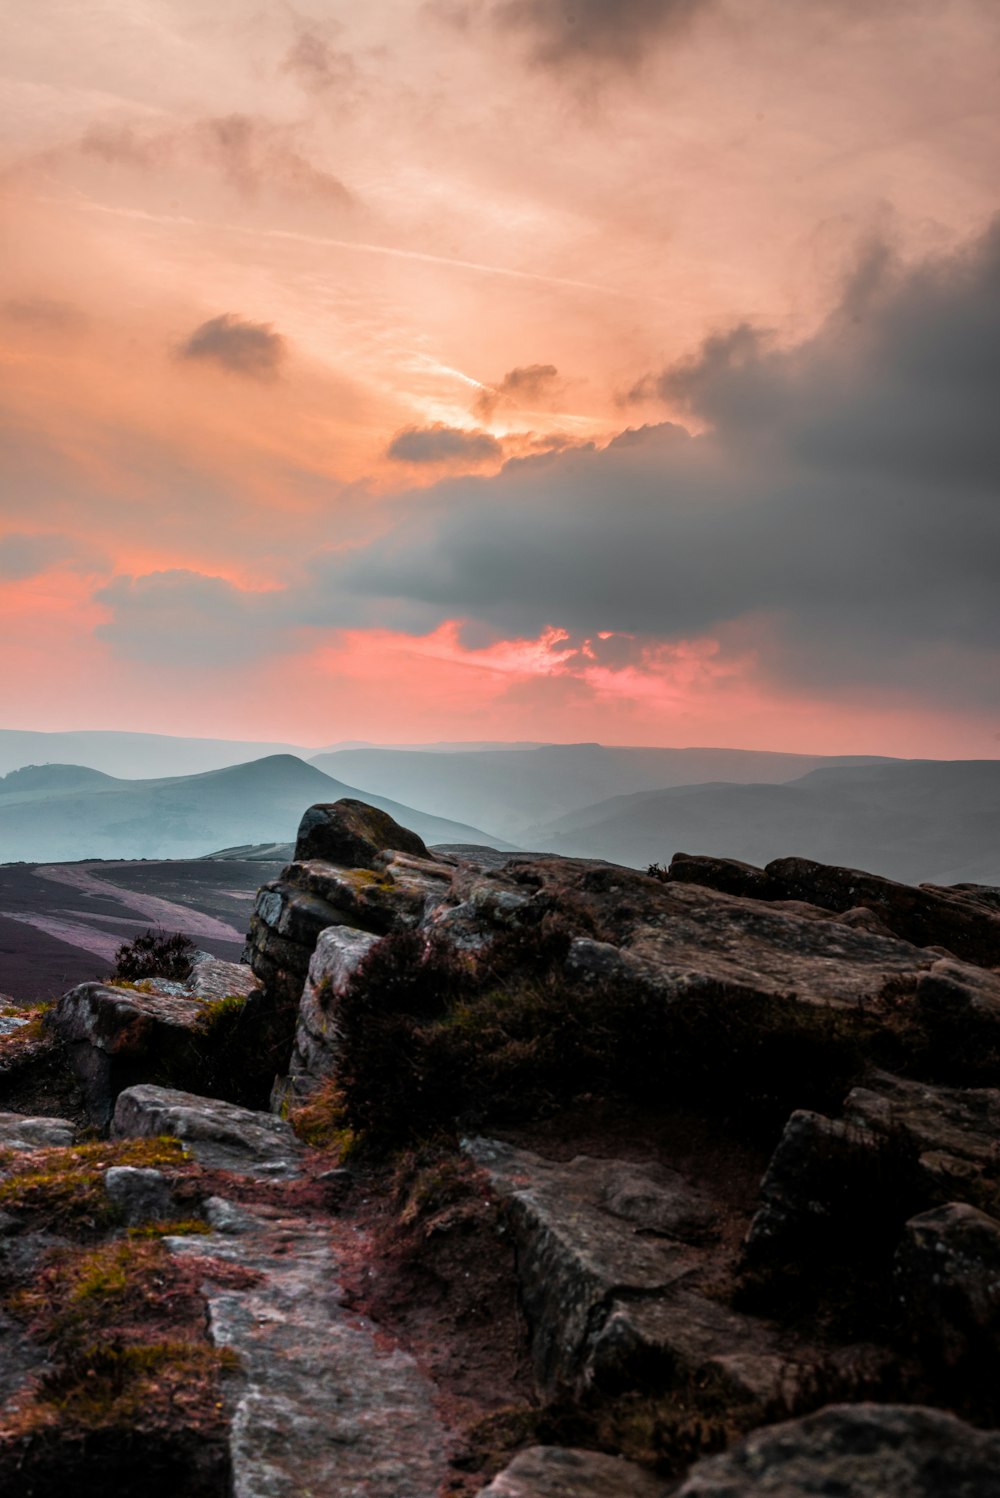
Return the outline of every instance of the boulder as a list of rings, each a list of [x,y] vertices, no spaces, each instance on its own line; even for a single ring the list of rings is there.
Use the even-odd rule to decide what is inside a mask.
[[[796,1373],[769,1324],[733,1311],[702,1294],[690,1281],[703,1262],[699,1249],[712,1235],[716,1221],[715,1206],[679,1174],[660,1165],[581,1156],[568,1162],[555,1162],[495,1140],[467,1139],[464,1150],[486,1171],[492,1188],[504,1203],[516,1246],[521,1297],[528,1325],[536,1377],[544,1392],[579,1391],[591,1385],[614,1391],[639,1387],[652,1376],[666,1385],[709,1376],[720,1380],[735,1400],[781,1401],[788,1395]]]
[[[1000,1221],[965,1203],[949,1203],[910,1219],[907,1223],[896,1255],[894,1281],[901,1306],[916,1343],[938,1366],[951,1367],[973,1358],[982,1375],[1000,1364]]]
[[[400,825],[387,813],[358,800],[344,798],[335,803],[313,805],[304,814],[299,825],[295,848],[295,861],[318,860],[351,868],[376,868],[378,856],[388,849],[398,850],[421,858],[429,858],[428,849],[418,835]]]
[[[345,926],[330,926],[321,933],[311,959],[299,1009],[289,1075],[289,1100],[303,1101],[321,1082],[334,1074],[337,1051],[335,1018],[337,1002],[354,974],[380,937]]]
[[[635,1464],[617,1457],[594,1451],[548,1446],[536,1446],[523,1451],[479,1493],[478,1498],[666,1498],[669,1488],[665,1483]]]
[[[230,1470],[222,1490],[235,1498],[427,1498],[441,1491],[448,1475],[446,1441],[433,1386],[414,1358],[365,1319],[345,1307],[342,1255],[326,1221],[297,1215],[286,1207],[238,1206],[215,1198],[208,1211],[216,1232],[209,1236],[166,1238],[166,1247],[178,1260],[193,1259],[202,1273],[209,1340],[237,1360],[238,1370],[232,1381],[228,1441]],[[243,1282],[215,1283],[212,1268],[220,1263],[242,1274]]]
[[[85,983],[64,994],[51,1013],[50,1026],[65,1047],[72,1066],[80,1082],[89,1119],[98,1129],[108,1126],[117,1094],[125,1087],[151,1075],[163,1077],[168,1070],[181,1079],[192,1069],[192,1059],[197,1050],[198,1026],[205,1013],[205,1001],[192,996],[123,988],[97,983]]]
[[[805,1418],[759,1429],[721,1455],[696,1462],[674,1498],[811,1498],[820,1494],[836,1494],[838,1498],[996,1498],[1000,1498],[1000,1434],[977,1430],[951,1415],[930,1408],[861,1403],[831,1406]]]
[[[849,1091],[840,1120],[801,1110],[791,1114],[761,1184],[761,1206],[751,1225],[745,1248],[752,1259],[786,1253],[803,1235],[815,1239],[817,1233],[849,1232],[860,1211],[871,1220],[874,1211],[890,1232],[893,1224],[885,1220],[894,1211],[898,1213],[897,1232],[915,1211],[951,1199],[973,1201],[993,1194],[1000,1148],[1000,1089],[940,1087],[874,1071],[863,1085]]]
[[[290,1126],[270,1113],[258,1112],[190,1093],[144,1084],[125,1089],[117,1099],[111,1131],[114,1138],[174,1136],[182,1140],[200,1164],[252,1176],[289,1177],[298,1174],[303,1151]]]
[[[119,1212],[126,1225],[130,1227],[166,1220],[174,1215],[172,1195],[164,1174],[157,1169],[126,1166],[110,1167],[105,1173],[104,1180],[108,1197]]]
[[[0,1151],[8,1150],[25,1151],[41,1148],[58,1147],[73,1145],[77,1127],[69,1120],[47,1116],[37,1117],[8,1112],[0,1114]]]

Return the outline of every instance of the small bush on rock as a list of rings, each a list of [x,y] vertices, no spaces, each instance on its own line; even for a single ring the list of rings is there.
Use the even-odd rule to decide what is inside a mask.
[[[193,942],[181,932],[168,934],[160,930],[149,929],[129,942],[125,943],[116,952],[116,963],[112,979],[134,982],[147,978],[158,977],[183,982],[191,975],[194,958],[197,950]]]

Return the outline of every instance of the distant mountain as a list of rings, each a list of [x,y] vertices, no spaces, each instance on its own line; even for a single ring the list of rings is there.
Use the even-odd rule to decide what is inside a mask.
[[[758,864],[793,854],[879,873],[908,882],[1000,884],[1000,760],[982,761],[906,761],[820,768],[788,784],[703,784],[617,797],[535,826],[525,834],[530,845],[561,853],[601,857],[636,867],[668,862],[675,851],[723,855]]]
[[[820,766],[880,762],[871,757],[828,757],[718,748],[632,748],[585,743],[455,751],[372,748],[345,750],[313,756],[311,762],[320,769],[433,812],[489,826],[503,837],[531,846],[532,826],[590,806],[611,796],[708,781],[773,783],[793,780]]]
[[[200,773],[277,754],[294,754],[307,759],[317,751],[281,743],[174,737],[169,735],[112,731],[44,732],[0,729],[0,775],[25,766],[58,764],[92,768],[123,778],[164,777]]]
[[[382,809],[432,843],[478,843],[504,847],[503,842],[480,828],[434,816],[335,780],[293,755],[279,755],[196,775],[144,780],[117,779],[77,766],[49,766],[24,770],[0,782],[0,861],[52,862],[89,858],[195,858],[223,848],[249,844],[287,843],[293,837],[302,814],[312,803],[354,796]]]

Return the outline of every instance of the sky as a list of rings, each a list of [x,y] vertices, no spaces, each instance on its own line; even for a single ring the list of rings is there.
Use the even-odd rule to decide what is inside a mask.
[[[217,0],[0,0],[5,45],[0,62],[0,727],[109,728],[302,742],[523,739],[993,758],[1000,754],[1000,192],[1000,9],[993,0],[422,0]]]

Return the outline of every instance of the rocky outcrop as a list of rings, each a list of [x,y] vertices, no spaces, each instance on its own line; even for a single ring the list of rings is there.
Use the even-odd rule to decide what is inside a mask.
[[[942,947],[967,962],[988,966],[1000,965],[1000,909],[990,894],[966,887],[910,886],[879,876],[795,857],[774,860],[761,869],[731,860],[677,854],[671,861],[667,877],[678,882],[694,883],[762,900],[802,901],[837,914],[847,914],[860,908],[870,911],[887,931],[916,946]]]
[[[874,1072],[865,1086],[850,1090],[840,1120],[801,1110],[792,1115],[772,1158],[761,1186],[761,1205],[746,1240],[749,1255],[756,1258],[785,1253],[803,1236],[844,1225],[867,1194],[882,1212],[897,1206],[900,1233],[906,1216],[905,1205],[929,1207],[951,1199],[974,1202],[994,1199],[1000,1187],[1000,1089],[941,1087]]]
[[[0,1330],[14,1392],[28,1390],[44,1356],[18,1317],[79,1270],[91,1285],[119,1287],[123,1259],[171,1279],[171,1305],[187,1307],[180,1344],[160,1318],[143,1347],[199,1345],[227,1456],[211,1480],[239,1498],[342,1492],[361,1498],[472,1498],[627,1498],[903,1494],[1000,1494],[1000,1399],[1000,1132],[999,903],[990,890],[918,889],[793,858],[763,868],[685,854],[654,876],[592,860],[429,852],[417,838],[355,801],[308,812],[290,865],[257,897],[240,988],[214,959],[185,984],[83,985],[57,1005],[54,1029],[85,1082],[91,1120],[110,1123],[110,1140],[79,1145],[58,1098],[0,1122],[0,1270],[27,1289]],[[201,1085],[207,1043],[240,1068],[252,1061],[279,1072],[269,1113]],[[459,1288],[453,1363],[442,1355],[440,1329]],[[0,1477],[21,1457],[11,1427],[0,1429]],[[66,1344],[59,1378],[86,1377],[76,1344]],[[945,1400],[974,1423],[904,1402]],[[325,1157],[301,1141],[307,1138],[338,1140]],[[235,1015],[242,1031],[205,1025]]]
[[[518,1254],[519,1277],[539,1386],[550,1394],[588,1388],[634,1389],[652,1380],[668,1385],[709,1378],[726,1387],[734,1400],[758,1401],[764,1407],[791,1398],[808,1353],[783,1346],[773,1327],[758,1318],[744,1316],[709,1297],[697,1286],[712,1277],[713,1260],[703,1249],[713,1238],[720,1208],[676,1172],[659,1165],[580,1157],[562,1164],[492,1140],[467,1140],[466,1153],[486,1170],[492,1187],[505,1203]]]
[[[107,1128],[118,1092],[132,1083],[152,1077],[182,1085],[200,1082],[212,1044],[212,1022],[218,1003],[229,997],[245,1001],[256,982],[249,967],[206,957],[195,964],[190,978],[183,983],[154,978],[139,984],[83,983],[60,998],[48,1020],[49,1026],[62,1043],[80,1083],[91,1122],[99,1128]]]
[[[837,1494],[839,1498],[889,1498],[997,1498],[1000,1493],[1000,1436],[978,1430],[940,1411],[923,1407],[862,1404],[834,1406],[804,1419],[759,1430],[724,1454],[697,1463],[675,1498],[810,1498],[819,1494]]]

